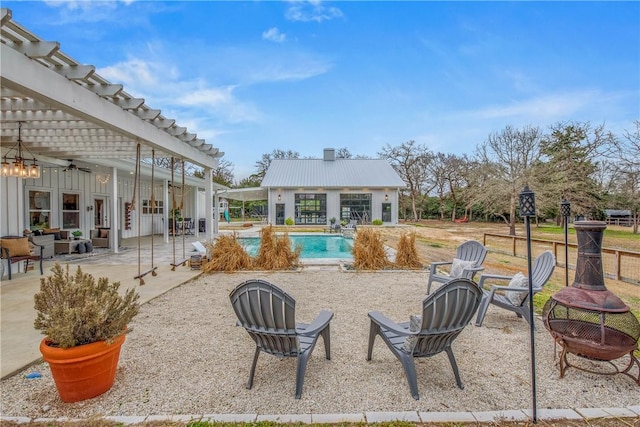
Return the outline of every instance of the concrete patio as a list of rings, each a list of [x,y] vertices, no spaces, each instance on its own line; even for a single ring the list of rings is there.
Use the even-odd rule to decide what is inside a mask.
[[[33,296],[39,289],[40,279],[49,275],[51,267],[57,262],[68,265],[73,272],[78,266],[95,277],[108,277],[111,282],[121,282],[121,289],[134,288],[140,293],[140,302],[144,303],[198,276],[202,271],[191,269],[188,265],[175,267],[175,271],[171,271],[174,260],[173,251],[174,245],[173,238],[169,238],[169,243],[163,243],[161,236],[154,236],[153,252],[157,275],[153,277],[150,273],[144,277],[145,284],[141,286],[134,277],[138,275],[138,239],[123,239],[119,254],[98,250],[93,254],[73,254],[68,256],[60,255],[43,262],[44,275],[40,275],[37,267],[27,272],[14,273],[12,280],[3,279],[0,286],[0,309],[1,358],[0,371],[3,379],[40,360],[39,343],[43,337],[33,326],[36,314],[33,305]],[[140,271],[143,273],[151,269],[151,237],[148,236],[140,239]],[[190,235],[184,238],[185,258],[195,253],[191,243],[204,240]],[[183,259],[183,236],[175,236],[175,258],[178,262]]]

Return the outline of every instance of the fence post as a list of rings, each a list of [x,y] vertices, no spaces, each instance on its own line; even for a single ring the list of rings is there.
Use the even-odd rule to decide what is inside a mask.
[[[515,258],[516,255],[516,238],[514,235],[512,238],[512,253]]]
[[[615,274],[616,280],[620,281],[621,279],[621,254],[619,250],[617,250],[615,251],[616,263],[616,269]]]

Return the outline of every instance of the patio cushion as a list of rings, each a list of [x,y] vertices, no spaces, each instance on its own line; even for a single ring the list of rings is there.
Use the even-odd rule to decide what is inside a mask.
[[[508,286],[514,288],[528,288],[528,278],[519,271],[510,281]],[[506,291],[505,296],[511,303],[519,307],[526,298],[527,293],[523,292],[514,292]]]
[[[22,238],[8,239],[0,239],[0,245],[3,247],[8,249],[11,257],[26,256],[31,256],[31,250],[27,236]]]
[[[462,273],[463,273],[464,269],[475,266],[475,261],[465,261],[454,257],[452,264],[450,272],[450,278],[457,278],[461,277]]]
[[[108,238],[109,236],[109,229],[99,229],[100,232],[99,237],[102,238]]]
[[[86,249],[86,252],[89,253],[93,252],[93,245],[91,241],[87,241],[83,243]]]
[[[422,322],[422,318],[419,316],[410,315],[409,331],[414,332],[418,332],[421,330]],[[410,353],[412,352],[418,337],[414,335],[411,335],[406,338],[403,346],[403,350]]]
[[[77,250],[79,254],[83,254],[87,252],[85,243],[83,242],[81,242],[77,244]]]

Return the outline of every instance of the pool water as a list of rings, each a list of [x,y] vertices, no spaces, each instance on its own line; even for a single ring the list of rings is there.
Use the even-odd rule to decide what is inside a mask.
[[[293,248],[300,246],[302,247],[301,258],[352,258],[353,239],[345,238],[341,236],[315,235],[289,235]],[[256,237],[243,237],[238,239],[249,255],[253,257],[257,255],[260,244],[260,238]]]

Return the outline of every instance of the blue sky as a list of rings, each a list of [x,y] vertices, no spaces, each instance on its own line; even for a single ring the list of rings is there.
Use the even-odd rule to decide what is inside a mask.
[[[110,1],[25,2],[3,1],[1,6],[12,9],[14,19],[45,40],[60,41],[62,51],[82,63],[95,65],[99,74],[115,83],[122,83],[129,94],[145,98],[147,104],[226,152],[224,158],[233,163],[236,181],[254,172],[257,159],[275,149],[296,150],[303,156],[321,157],[323,147],[348,148],[352,154],[374,156],[385,144],[398,145],[411,139],[437,152],[471,155],[490,133],[511,126],[537,125],[544,128],[561,121],[588,121],[595,125],[605,123],[608,129],[619,135],[640,117],[640,2],[412,2],[352,1],[327,2],[277,1]]]

